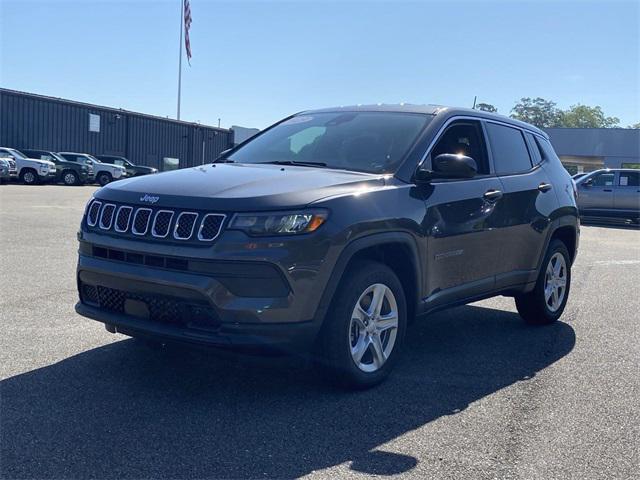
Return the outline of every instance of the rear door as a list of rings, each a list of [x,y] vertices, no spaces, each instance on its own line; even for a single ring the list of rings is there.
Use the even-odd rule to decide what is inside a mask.
[[[617,210],[622,210],[640,213],[640,171],[620,171],[616,183],[614,191],[614,208]]]
[[[578,187],[578,203],[581,213],[586,214],[590,213],[594,214],[600,211],[611,211],[614,207],[614,194],[615,172],[604,171],[596,173],[579,182]]]
[[[544,246],[550,217],[558,205],[558,201],[546,171],[542,166],[543,159],[537,146],[528,144],[524,131],[518,128],[497,122],[487,121],[486,123],[493,166],[503,186],[504,196],[498,207],[501,235],[499,241],[501,254],[497,267],[496,286],[499,288],[528,282],[532,273],[536,268]]]

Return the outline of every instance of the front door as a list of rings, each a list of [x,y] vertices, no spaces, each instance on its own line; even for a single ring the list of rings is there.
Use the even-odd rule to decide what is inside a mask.
[[[438,179],[423,187],[426,205],[425,230],[427,234],[427,308],[478,295],[493,289],[496,262],[499,256],[499,248],[496,228],[495,210],[500,201],[502,187],[499,179],[491,173],[483,130],[480,122],[475,120],[460,120],[454,122],[444,131],[431,151],[427,161],[443,153],[461,154],[472,157],[478,165],[478,176],[468,179]]]
[[[614,208],[614,195],[613,191],[615,176],[615,172],[601,172],[595,174],[580,182],[578,190],[578,203],[581,214],[592,214],[605,213]]]

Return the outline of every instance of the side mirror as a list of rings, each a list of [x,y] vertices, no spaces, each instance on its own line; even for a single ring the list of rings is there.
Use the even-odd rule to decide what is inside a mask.
[[[471,178],[477,175],[477,165],[474,159],[467,156],[455,154],[441,154],[432,159],[432,170],[428,170],[422,166],[418,171],[416,177],[420,181],[427,181],[434,178],[445,178],[458,179]]]
[[[589,178],[583,182],[582,183],[583,187],[584,186],[590,187],[593,186],[594,181],[593,178]]]

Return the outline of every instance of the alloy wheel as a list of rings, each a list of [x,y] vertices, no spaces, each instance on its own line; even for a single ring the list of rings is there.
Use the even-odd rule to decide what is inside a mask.
[[[35,183],[35,175],[31,172],[29,171],[24,174],[23,179],[25,183],[30,184]]]
[[[70,173],[66,173],[63,180],[64,180],[64,183],[68,185],[72,185],[76,183],[76,178],[74,174]]]
[[[351,355],[354,362],[359,369],[365,372],[370,373],[377,371],[385,364],[392,352],[395,344],[398,330],[398,308],[395,296],[390,288],[383,284],[377,283],[368,287],[360,296],[352,312],[349,330],[349,342]]]
[[[566,293],[567,273],[566,261],[564,257],[561,253],[557,252],[550,258],[545,275],[544,292],[546,304],[548,308],[551,312],[556,312],[562,304]]]

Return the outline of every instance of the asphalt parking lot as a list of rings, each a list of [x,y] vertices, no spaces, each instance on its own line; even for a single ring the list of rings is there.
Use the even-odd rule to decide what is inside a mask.
[[[256,357],[178,349],[151,350],[128,338],[107,333],[102,325],[74,314],[76,245],[75,235],[86,201],[95,187],[0,185],[0,239],[2,244],[0,290],[0,478],[353,478],[374,475],[394,475],[418,478],[637,478],[640,470],[640,294],[640,230],[584,226],[568,307],[560,322],[550,327],[527,327],[517,316],[512,299],[500,297],[437,314],[411,327],[405,353],[389,381],[371,391],[355,393],[336,391],[319,382],[309,365],[289,357]]]

